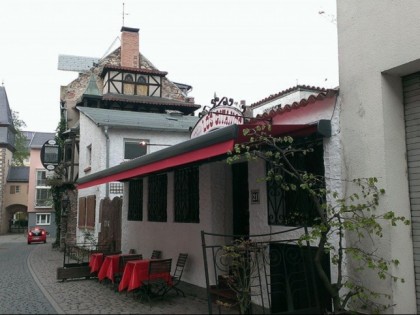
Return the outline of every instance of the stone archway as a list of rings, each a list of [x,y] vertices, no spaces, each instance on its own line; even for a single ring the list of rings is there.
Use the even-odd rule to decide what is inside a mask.
[[[28,219],[27,205],[17,204],[13,204],[15,205],[11,205],[6,208],[6,218],[8,222],[8,228],[7,232],[10,233],[21,233],[23,232],[27,229]]]

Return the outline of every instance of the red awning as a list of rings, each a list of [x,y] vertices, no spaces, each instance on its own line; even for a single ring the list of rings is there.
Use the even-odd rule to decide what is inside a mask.
[[[167,159],[161,160],[127,170],[84,183],[78,184],[76,188],[81,189],[113,181],[121,181],[130,178],[142,176],[142,175],[164,170],[189,163],[206,159],[225,154],[234,147],[234,140],[230,140],[225,142],[212,145],[208,147],[185,153]]]
[[[99,172],[80,178],[76,184],[78,189],[82,189],[114,181],[123,181],[153,173],[160,172],[191,163],[211,159],[220,156],[224,156],[233,149],[235,144],[239,144],[248,141],[248,138],[243,135],[243,130],[247,128],[255,128],[255,125],[231,125],[198,137],[132,160]],[[296,137],[309,135],[317,132],[324,136],[329,136],[328,131],[330,121],[324,121],[320,124],[321,121],[315,124],[299,125],[276,125],[272,126],[271,134],[274,136],[288,135]]]

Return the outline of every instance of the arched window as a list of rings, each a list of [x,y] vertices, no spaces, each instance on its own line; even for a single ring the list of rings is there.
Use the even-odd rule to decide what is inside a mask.
[[[124,77],[124,79],[123,94],[130,95],[134,95],[134,82],[133,75],[131,74],[126,74]]]
[[[148,88],[147,81],[145,76],[139,76],[137,79],[137,89],[136,94],[139,95],[147,96],[148,94]]]

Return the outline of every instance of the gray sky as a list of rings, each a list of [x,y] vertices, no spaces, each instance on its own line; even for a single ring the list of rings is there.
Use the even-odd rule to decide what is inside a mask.
[[[101,58],[120,45],[119,39],[125,8],[124,26],[140,29],[140,50],[159,70],[168,72],[168,79],[193,86],[192,96],[197,104],[208,106],[215,93],[220,97],[226,96],[236,101],[245,100],[248,105],[298,84],[330,88],[338,86],[338,72],[335,0],[4,0],[0,0],[0,80],[5,86],[10,106],[28,126],[24,130],[54,132],[59,122],[59,97],[60,85],[66,85],[77,77],[77,73],[58,70],[58,58],[60,54]]]

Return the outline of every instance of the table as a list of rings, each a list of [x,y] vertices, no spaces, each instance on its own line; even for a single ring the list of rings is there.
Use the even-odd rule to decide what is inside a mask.
[[[99,271],[103,262],[103,253],[92,253],[90,256],[89,261],[90,273],[94,273]]]
[[[122,254],[117,254],[115,255],[108,255],[106,256],[98,273],[98,280],[101,281],[107,278],[112,281],[113,284],[114,282],[114,274],[118,272],[123,272],[119,270],[119,262],[121,255]]]
[[[148,279],[148,272],[150,259],[145,259],[139,260],[128,261],[125,267],[123,275],[120,283],[118,289],[120,292],[126,289],[128,292],[140,287],[141,287],[143,281]],[[165,280],[169,284],[167,285],[172,285],[172,279],[170,273],[166,272],[167,273],[162,273],[154,276],[154,278],[161,278]]]

